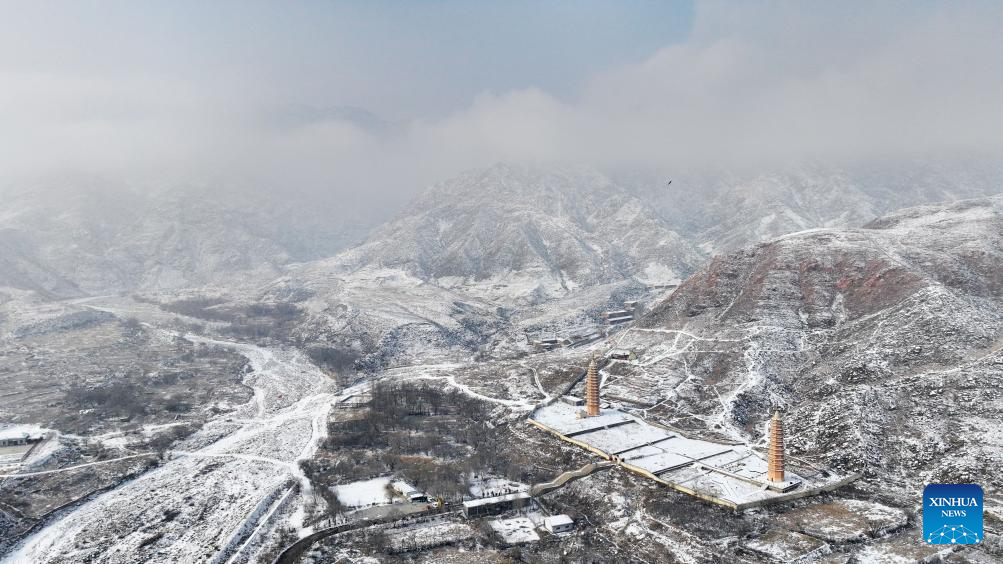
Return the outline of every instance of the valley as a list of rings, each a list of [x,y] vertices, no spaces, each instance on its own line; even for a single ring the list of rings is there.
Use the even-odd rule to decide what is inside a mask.
[[[919,558],[987,562],[999,555],[1000,512],[994,500],[986,509],[986,543],[975,553],[911,546],[918,518],[915,500],[929,481],[973,481],[998,500],[998,365],[1003,314],[996,276],[1003,251],[998,197],[908,208],[852,228],[814,226],[708,258],[629,196],[590,174],[497,167],[436,188],[360,246],[328,258],[279,266],[272,274],[246,276],[242,283],[55,296],[23,284],[2,289],[0,373],[11,392],[0,397],[4,422],[37,424],[49,432],[41,450],[0,474],[6,561],[239,562],[366,560],[460,561],[473,549],[487,561],[620,560],[698,562],[723,556],[738,563],[810,558],[834,562]],[[526,507],[477,520],[463,517],[463,502],[524,492],[604,459],[527,425],[539,406],[584,396],[585,366],[592,357],[601,358],[600,389],[606,407],[701,440],[765,456],[771,410],[783,409],[789,455],[812,467],[860,479],[814,496],[733,513],[654,483],[615,464],[541,491]],[[383,490],[394,480],[416,487],[429,501],[411,503]],[[624,324],[609,325],[602,315],[637,300],[639,307]],[[592,336],[542,348],[530,342],[542,334]],[[532,198],[541,184],[555,189],[542,198],[558,206],[536,215]],[[545,520],[570,515],[574,533],[548,533]],[[500,186],[513,206],[493,208],[481,199]],[[568,201],[582,183],[595,183],[595,200]],[[346,488],[367,491],[369,502],[339,495]],[[392,244],[400,240],[424,241],[418,248]]]
[[[553,2],[369,1],[246,2],[45,0],[0,6],[0,564],[995,564],[1003,561],[1003,144],[1003,4],[985,1],[803,2],[694,0]]]

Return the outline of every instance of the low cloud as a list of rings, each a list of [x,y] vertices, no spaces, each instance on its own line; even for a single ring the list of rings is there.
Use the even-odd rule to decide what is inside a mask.
[[[382,123],[341,109],[288,119],[296,106],[257,93],[245,84],[236,88],[150,73],[94,73],[78,76],[67,70],[0,69],[0,184],[51,174],[78,173],[141,182],[218,180],[260,188],[324,190],[392,205],[426,185],[464,170],[500,161],[585,163],[601,167],[668,169],[699,166],[764,166],[801,160],[845,161],[1003,154],[1003,39],[998,32],[1001,10],[992,4],[882,4],[875,8],[860,4],[700,4],[689,40],[660,49],[643,60],[594,74],[575,96],[559,97],[539,88],[484,93],[448,114]],[[407,88],[403,85],[376,85],[380,88]]]

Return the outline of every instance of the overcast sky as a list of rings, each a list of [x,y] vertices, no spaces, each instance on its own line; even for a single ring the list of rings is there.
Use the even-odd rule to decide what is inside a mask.
[[[9,183],[39,175],[77,173],[131,181],[223,181],[277,189],[297,186],[347,193],[406,194],[465,169],[500,161],[573,162],[605,167],[674,168],[705,165],[768,164],[806,159],[842,161],[1000,153],[1003,149],[1003,11],[996,3],[876,2],[734,2],[391,2],[120,2],[3,2],[0,24],[0,180]]]

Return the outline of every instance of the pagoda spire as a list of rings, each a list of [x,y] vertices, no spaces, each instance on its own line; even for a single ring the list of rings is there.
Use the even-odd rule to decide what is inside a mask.
[[[770,440],[768,452],[768,480],[771,482],[782,482],[785,480],[784,459],[784,437],[783,424],[780,418],[780,413],[778,408],[774,413],[770,425]]]
[[[586,382],[586,416],[598,416],[600,413],[599,396],[599,380],[597,366],[594,357],[590,359],[587,371]]]

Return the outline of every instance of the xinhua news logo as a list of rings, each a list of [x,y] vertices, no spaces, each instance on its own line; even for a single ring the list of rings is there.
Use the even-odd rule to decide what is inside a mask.
[[[982,542],[983,534],[983,490],[979,485],[969,484],[930,484],[924,489],[923,518],[923,540],[929,544],[978,544]]]

